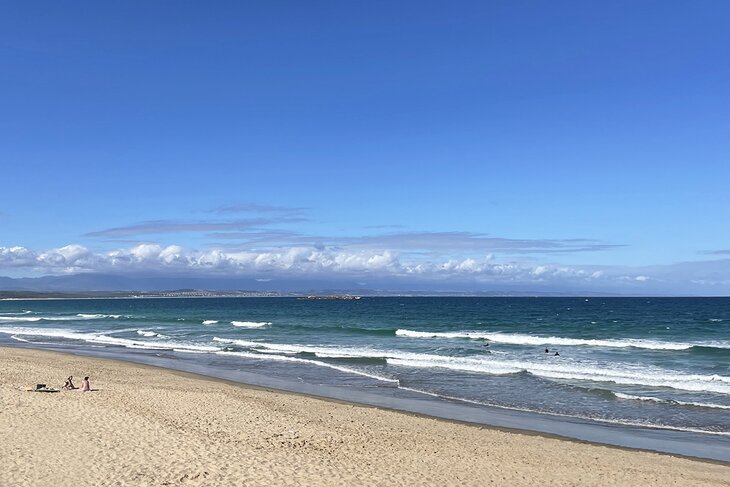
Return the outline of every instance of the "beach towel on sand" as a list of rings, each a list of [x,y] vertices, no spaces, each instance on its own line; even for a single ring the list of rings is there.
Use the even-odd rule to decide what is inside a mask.
[[[51,392],[49,393],[56,392],[60,392],[60,390],[46,387],[46,384],[36,384],[36,387],[33,389],[28,389],[28,391],[35,392]]]

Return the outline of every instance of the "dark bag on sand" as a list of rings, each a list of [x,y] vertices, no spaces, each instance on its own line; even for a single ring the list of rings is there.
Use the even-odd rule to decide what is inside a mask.
[[[46,384],[36,384],[36,390],[44,389],[46,388]]]

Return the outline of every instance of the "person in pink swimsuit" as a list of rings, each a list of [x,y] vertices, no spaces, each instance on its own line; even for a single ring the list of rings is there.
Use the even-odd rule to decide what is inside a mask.
[[[80,391],[85,392],[91,391],[89,380],[89,376],[85,377],[81,383]]]

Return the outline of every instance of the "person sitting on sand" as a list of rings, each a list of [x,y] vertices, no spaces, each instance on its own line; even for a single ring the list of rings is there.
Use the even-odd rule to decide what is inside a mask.
[[[73,376],[69,376],[66,380],[62,388],[66,390],[73,390],[78,388],[72,383]]]
[[[91,391],[89,380],[89,378],[87,375],[83,380],[81,384],[81,389],[79,389],[83,392],[86,392]]]

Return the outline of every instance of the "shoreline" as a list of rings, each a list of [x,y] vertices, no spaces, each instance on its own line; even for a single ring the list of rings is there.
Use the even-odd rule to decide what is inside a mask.
[[[637,427],[612,423],[604,423],[563,416],[523,411],[493,406],[482,406],[478,409],[487,412],[471,420],[445,414],[442,410],[430,413],[422,408],[408,408],[409,404],[389,401],[367,401],[373,397],[345,397],[341,394],[329,396],[327,386],[304,388],[309,390],[293,389],[294,383],[265,377],[263,382],[250,380],[253,376],[249,374],[249,381],[228,377],[219,370],[190,370],[182,361],[164,360],[165,364],[142,360],[136,356],[115,355],[111,356],[80,350],[61,350],[57,348],[44,348],[21,345],[0,344],[0,354],[5,350],[27,350],[102,361],[112,364],[126,364],[204,381],[209,381],[276,394],[307,398],[344,405],[370,408],[479,428],[485,428],[512,434],[540,437],[622,450],[658,454],[721,465],[730,466],[730,444],[726,446],[727,452],[722,458],[667,449],[663,435],[677,433],[689,435],[694,433],[657,428]],[[548,418],[559,426],[577,425],[570,430],[575,434],[558,432],[537,428],[533,418],[543,419]],[[655,441],[649,443],[648,447],[634,446],[624,437],[633,431],[656,435]],[[489,418],[490,414],[500,410],[506,413],[509,420],[506,425],[493,417]],[[602,431],[618,434],[614,441],[595,439]],[[597,432],[577,437],[581,429],[597,428]],[[714,439],[714,435],[707,433],[697,433],[693,435],[707,436],[707,440]],[[466,408],[470,406],[461,405],[457,407]],[[722,442],[723,447],[730,442]]]

